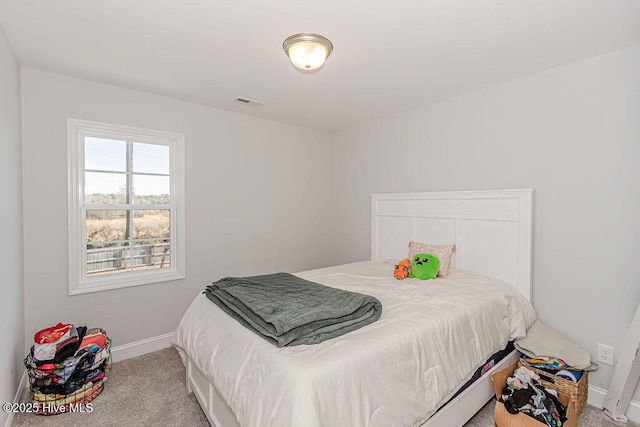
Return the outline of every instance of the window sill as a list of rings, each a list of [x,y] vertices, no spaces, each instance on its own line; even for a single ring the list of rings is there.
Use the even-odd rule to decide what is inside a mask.
[[[86,280],[77,284],[70,284],[69,289],[69,295],[72,296],[118,289],[145,285],[163,282],[183,279],[187,277],[183,272],[177,271],[169,271],[167,272],[146,272],[142,273],[138,272],[129,274],[120,274],[116,277],[97,278]]]

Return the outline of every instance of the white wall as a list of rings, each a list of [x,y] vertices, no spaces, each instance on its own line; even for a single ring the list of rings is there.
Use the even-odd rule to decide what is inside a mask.
[[[0,25],[0,181],[2,185],[2,195],[0,203],[0,234],[2,238],[0,246],[0,324],[3,330],[2,344],[0,344],[0,402],[12,402],[16,392],[20,378],[24,370],[21,360],[25,357],[24,334],[24,295],[22,253],[22,210],[20,104],[20,67],[8,43],[4,31]],[[0,425],[4,425],[8,414],[0,410]]]
[[[174,331],[182,315],[195,296],[209,283],[226,275],[246,275],[279,271],[297,271],[328,265],[328,225],[330,135],[324,133],[126,89],[23,68],[23,150],[25,251],[26,327],[27,337],[37,330],[60,321],[105,328],[117,346]],[[69,297],[67,289],[67,147],[66,122],[68,117],[107,122],[182,133],[186,135],[186,223],[187,279],[183,280]]]
[[[342,131],[333,136],[332,153],[333,262],[344,262],[369,258],[370,193],[532,187],[536,189],[534,215],[534,303],[540,318],[595,354],[597,342],[613,345],[619,350],[640,298],[640,45],[461,96]],[[590,384],[607,388],[613,369],[606,365],[590,377]]]

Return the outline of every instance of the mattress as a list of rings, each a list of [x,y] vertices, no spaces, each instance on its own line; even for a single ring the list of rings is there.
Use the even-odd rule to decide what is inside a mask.
[[[423,423],[470,378],[479,365],[511,340],[522,337],[536,318],[534,308],[513,286],[474,272],[454,270],[447,277],[426,281],[415,279],[397,280],[393,278],[393,267],[384,263],[368,261],[297,273],[299,277],[326,285],[375,296],[383,305],[382,316],[376,323],[319,344],[278,348],[260,338],[227,315],[203,295],[197,296],[183,317],[176,331],[175,344],[188,355],[219,392],[242,426],[413,426]]]

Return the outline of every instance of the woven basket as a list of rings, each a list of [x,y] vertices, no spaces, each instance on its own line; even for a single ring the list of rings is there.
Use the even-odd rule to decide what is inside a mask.
[[[583,375],[577,383],[571,381],[564,378],[558,377],[548,372],[531,366],[521,359],[518,360],[518,365],[534,372],[540,377],[541,384],[546,388],[550,388],[555,390],[570,397],[570,399],[574,406],[576,411],[576,415],[579,416],[587,402],[588,394],[588,372],[584,371]]]
[[[102,331],[106,337],[106,345],[99,352],[87,353],[77,356],[73,356],[44,370],[39,367],[34,360],[32,352],[28,354],[24,361],[28,376],[33,407],[35,415],[55,415],[70,412],[84,412],[83,407],[94,400],[103,390],[106,379],[105,374],[111,370],[111,338],[106,336],[106,332]],[[59,385],[61,372],[65,372],[65,383]],[[70,368],[72,372],[67,372]],[[91,331],[99,328],[93,328]]]

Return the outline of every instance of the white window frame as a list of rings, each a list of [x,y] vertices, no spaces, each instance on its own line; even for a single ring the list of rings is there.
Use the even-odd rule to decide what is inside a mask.
[[[186,278],[185,267],[185,178],[184,135],[175,133],[69,118],[68,123],[68,239],[69,273],[69,296],[182,279]],[[85,174],[84,143],[85,137],[95,137],[170,146],[170,204],[171,208],[170,223],[170,264],[168,268],[127,272],[110,275],[87,276],[86,269],[87,250],[86,233],[86,212],[84,202],[84,178]]]

